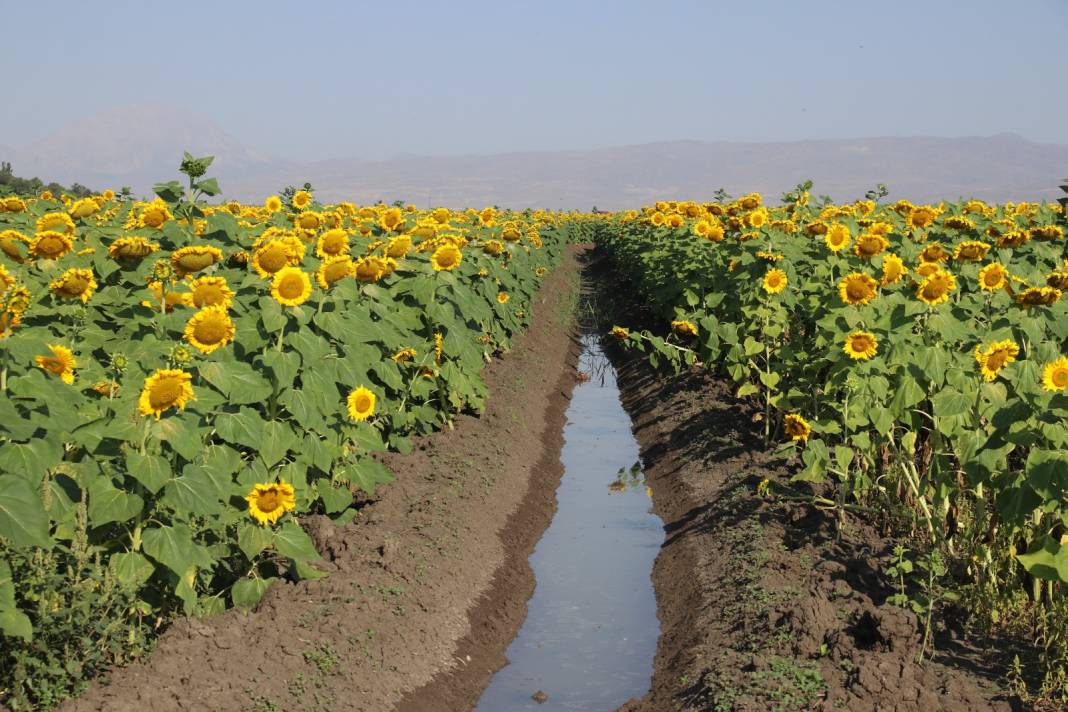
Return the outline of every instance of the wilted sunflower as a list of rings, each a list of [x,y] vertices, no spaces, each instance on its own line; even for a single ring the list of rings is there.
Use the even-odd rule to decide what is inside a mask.
[[[29,245],[29,253],[35,257],[42,259],[57,260],[73,250],[73,241],[70,235],[60,232],[48,230],[37,234],[31,241]]]
[[[693,322],[686,320],[675,320],[671,322],[672,330],[679,334],[692,337],[698,335],[698,328]]]
[[[495,256],[499,256],[505,251],[505,247],[503,243],[497,240],[487,240],[483,246],[483,251],[487,254]]]
[[[296,508],[295,491],[293,486],[283,481],[276,483],[255,484],[252,490],[245,498],[249,508],[249,513],[260,525],[275,524],[287,511],[291,511]]]
[[[412,248],[412,238],[407,235],[402,235],[390,239],[384,248],[384,252],[387,257],[395,259],[400,259],[406,256]]]
[[[352,420],[358,422],[365,421],[374,414],[375,404],[376,398],[375,394],[364,386],[361,386],[351,391],[347,399],[347,408],[349,416]]]
[[[974,241],[964,241],[958,244],[954,250],[953,259],[961,261],[980,261],[984,259],[991,246],[986,242]]]
[[[391,272],[390,266],[386,260],[376,255],[370,255],[361,258],[355,263],[354,270],[354,275],[356,279],[362,282],[376,282]]]
[[[395,363],[406,363],[412,361],[417,355],[417,351],[411,347],[406,347],[399,350],[390,357]]]
[[[173,408],[183,410],[186,404],[195,397],[191,382],[192,378],[190,374],[178,369],[158,369],[146,379],[139,400],[139,411],[142,416],[154,415],[158,420],[164,411]]]
[[[1061,356],[1053,361],[1045,365],[1043,371],[1043,386],[1045,390],[1054,392],[1063,391],[1068,387],[1068,358]]]
[[[929,305],[936,305],[948,301],[950,295],[956,287],[956,278],[950,273],[942,269],[937,269],[921,281],[917,287],[916,296],[922,301]]]
[[[875,356],[877,352],[878,342],[874,334],[864,331],[854,331],[847,335],[843,349],[846,354],[852,359],[857,360],[866,360]]]
[[[981,269],[979,273],[979,285],[983,290],[990,291],[995,291],[1004,287],[1008,276],[1008,270],[1001,264],[997,262],[992,262]]]
[[[223,253],[219,248],[208,245],[190,245],[180,248],[171,254],[171,262],[176,272],[180,277],[200,271],[224,259]]]
[[[843,302],[853,305],[866,304],[873,300],[877,294],[878,284],[874,278],[862,273],[854,272],[845,276],[839,283],[839,292]]]
[[[70,349],[60,345],[48,345],[51,355],[38,355],[34,357],[36,365],[46,371],[60,378],[64,383],[71,384],[74,379],[74,370],[77,366],[73,353]]]
[[[350,256],[346,254],[326,258],[321,264],[319,268],[316,272],[316,281],[322,290],[327,290],[335,283],[345,278],[353,276],[355,266]]]
[[[236,329],[225,307],[220,305],[205,307],[192,316],[187,323],[184,330],[184,337],[189,343],[203,353],[209,354],[233,341]]]
[[[765,275],[762,286],[765,292],[769,294],[777,294],[783,291],[787,285],[788,281],[786,273],[780,269],[771,269]]]
[[[50,283],[49,287],[52,292],[58,296],[67,299],[79,299],[85,304],[92,295],[97,287],[93,271],[89,269],[74,268],[67,270],[58,278]]]
[[[826,246],[833,252],[837,253],[847,247],[851,239],[850,229],[846,225],[839,223],[834,223],[831,227],[827,229],[824,239]]]
[[[190,281],[189,286],[192,304],[198,308],[217,306],[228,308],[231,304],[235,293],[229,288],[225,277],[219,276],[202,276]]]
[[[310,278],[304,271],[296,267],[285,267],[274,274],[271,289],[271,294],[281,305],[294,307],[301,305],[310,297],[312,290]]]
[[[618,326],[614,326],[610,331],[610,335],[617,339],[619,341],[623,341],[627,339],[630,334],[629,330],[623,327]]]
[[[1019,354],[1020,348],[1012,339],[993,342],[985,348],[976,347],[974,355],[985,381],[993,381],[1004,367],[1014,362]]]
[[[811,433],[811,426],[801,415],[792,413],[784,415],[784,430],[793,440],[797,441],[806,442]]]
[[[1054,304],[1062,297],[1062,291],[1056,288],[1047,286],[1048,287],[1030,287],[1023,290],[1017,297],[1019,303],[1023,306],[1029,307],[1038,306],[1048,306]]]
[[[112,242],[108,249],[109,256],[115,260],[139,260],[159,250],[161,246],[142,237],[133,236],[131,237],[121,237]]]
[[[883,256],[881,282],[881,286],[888,286],[896,283],[902,280],[907,273],[907,269],[899,256],[891,254]]]
[[[433,253],[431,257],[431,265],[435,271],[450,271],[459,266],[462,260],[462,253],[460,249],[454,245],[450,244],[444,244],[437,248]]]

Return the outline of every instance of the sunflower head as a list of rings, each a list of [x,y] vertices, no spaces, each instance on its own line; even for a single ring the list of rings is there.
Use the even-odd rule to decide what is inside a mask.
[[[219,248],[208,245],[190,245],[176,250],[171,256],[171,262],[177,274],[181,276],[198,272],[214,264],[223,260],[223,253]]]
[[[854,254],[863,259],[870,259],[880,254],[889,247],[889,241],[882,235],[871,233],[865,233],[858,237],[857,241],[854,247]]]
[[[274,524],[288,511],[292,511],[296,506],[295,491],[291,484],[281,481],[277,483],[256,484],[246,497],[250,515],[261,525]]]
[[[49,345],[50,355],[38,355],[34,358],[36,365],[51,374],[58,377],[65,383],[69,384],[73,383],[76,363],[72,350],[60,345]]]
[[[284,267],[274,274],[271,287],[271,296],[284,306],[298,306],[307,301],[312,292],[310,277],[302,270],[296,267]]]
[[[192,303],[197,308],[216,306],[227,308],[231,305],[235,293],[229,288],[225,277],[219,276],[204,276],[192,280],[189,285]]]
[[[878,341],[874,334],[864,331],[857,331],[849,333],[846,338],[843,349],[846,354],[852,359],[857,360],[866,360],[875,356],[877,352]]]
[[[786,273],[781,269],[771,269],[765,274],[762,286],[765,292],[769,294],[777,294],[783,291],[787,285],[788,281]]]
[[[184,337],[189,343],[203,353],[209,354],[233,341],[236,329],[227,311],[226,307],[219,305],[204,307],[190,318],[184,330]]]
[[[988,381],[993,381],[1004,367],[1014,362],[1019,354],[1020,348],[1012,339],[993,342],[984,348],[976,346],[974,355],[984,379]]]
[[[49,288],[56,295],[64,299],[79,299],[85,304],[96,289],[97,285],[93,271],[89,269],[72,268],[67,270],[58,278],[50,283]]]
[[[458,247],[452,244],[443,244],[434,251],[431,257],[431,265],[435,271],[450,271],[459,266],[462,260],[462,252]]]
[[[784,416],[784,431],[795,441],[806,442],[811,433],[811,426],[802,416],[798,414],[791,413]]]
[[[29,244],[29,252],[32,256],[42,259],[57,260],[73,250],[73,240],[69,234],[51,230],[47,230],[36,235]]]
[[[351,391],[347,399],[347,409],[350,419],[357,422],[367,421],[374,413],[376,397],[374,393],[363,385]]]
[[[986,291],[995,291],[1002,288],[1006,285],[1008,274],[1008,270],[1000,263],[996,262],[992,262],[981,269],[979,273],[979,284],[980,288]]]
[[[847,304],[856,305],[869,303],[877,296],[878,284],[874,278],[862,273],[854,272],[845,276],[839,283],[839,292],[842,300]]]
[[[945,270],[938,268],[922,280],[917,287],[916,296],[925,303],[932,306],[947,302],[950,295],[956,287],[956,279],[951,273]]]
[[[1055,392],[1062,392],[1068,389],[1068,357],[1060,356],[1058,358],[1044,366],[1043,373],[1043,386],[1045,390]]]
[[[900,257],[892,254],[888,254],[883,257],[881,283],[882,286],[888,286],[897,283],[902,280],[908,271]]]
[[[316,272],[316,280],[322,290],[328,290],[334,283],[346,278],[353,276],[354,272],[355,266],[351,258],[348,254],[344,254],[326,258],[321,264],[319,268]]]
[[[142,416],[153,415],[159,420],[162,413],[172,408],[183,410],[187,403],[196,398],[191,384],[192,378],[190,374],[178,369],[158,369],[146,379],[139,400],[139,411]]]
[[[671,322],[672,330],[681,335],[694,337],[698,334],[698,328],[693,322],[686,320],[675,320]]]
[[[610,330],[610,335],[617,339],[619,341],[623,341],[629,338],[630,333],[628,329],[619,326],[615,326]]]
[[[350,248],[348,233],[342,229],[336,228],[325,231],[321,234],[317,242],[316,249],[316,254],[321,258],[325,258],[338,255],[347,254]]]
[[[397,363],[407,363],[413,360],[417,355],[417,351],[413,348],[409,347],[405,347],[394,353],[391,357],[392,360]]]
[[[1024,307],[1047,306],[1054,304],[1062,297],[1062,291],[1054,287],[1047,286],[1045,287],[1030,287],[1023,290],[1017,297],[1018,302]]]
[[[837,253],[847,247],[851,239],[850,229],[845,225],[840,223],[835,223],[829,228],[827,228],[824,238],[825,243],[831,251]]]

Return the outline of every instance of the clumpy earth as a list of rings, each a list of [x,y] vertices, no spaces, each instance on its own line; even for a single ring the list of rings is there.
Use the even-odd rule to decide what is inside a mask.
[[[470,709],[495,670],[505,663],[504,650],[521,625],[535,581],[526,560],[555,510],[555,490],[562,472],[559,459],[566,406],[575,380],[578,348],[572,329],[579,284],[578,249],[571,249],[558,269],[547,277],[532,311],[533,323],[504,356],[485,367],[490,393],[483,416],[458,416],[455,427],[419,440],[411,455],[386,454],[382,459],[396,473],[396,482],[378,490],[353,522],[340,528],[322,516],[305,522],[324,558],[325,579],[273,586],[252,614],[231,611],[208,620],[179,620],[162,635],[154,652],[145,660],[114,672],[62,707],[66,712],[196,710],[273,712],[279,710],[432,711]]]

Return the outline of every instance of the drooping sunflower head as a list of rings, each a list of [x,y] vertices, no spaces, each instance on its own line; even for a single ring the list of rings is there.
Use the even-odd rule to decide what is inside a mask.
[[[487,254],[498,256],[502,254],[505,250],[505,246],[501,241],[495,240],[488,240],[483,245],[483,251]]]
[[[367,421],[374,413],[376,397],[374,393],[363,385],[351,391],[347,399],[347,409],[350,419],[357,422]]]
[[[1068,358],[1062,355],[1053,361],[1046,364],[1043,370],[1043,386],[1045,390],[1055,392],[1062,392],[1068,389]]]
[[[224,257],[222,252],[219,248],[209,245],[191,245],[181,248],[172,253],[171,262],[177,274],[183,276],[198,272],[218,262],[222,261]]]
[[[953,256],[954,260],[963,261],[980,261],[984,259],[991,246],[990,244],[980,241],[971,240],[961,242],[956,246]]]
[[[412,248],[412,238],[407,235],[402,235],[390,239],[384,247],[384,252],[387,257],[395,259],[400,259],[406,256]]]
[[[298,306],[307,301],[312,292],[310,277],[302,270],[296,267],[286,266],[275,273],[272,281],[271,294],[279,303],[285,306]]]
[[[349,253],[350,246],[348,233],[342,229],[336,228],[325,231],[321,234],[317,242],[316,249],[316,254],[321,258],[325,258]]]
[[[1015,361],[1020,351],[1019,345],[1014,341],[1010,339],[993,342],[984,348],[977,346],[975,350],[974,355],[984,379],[988,381],[993,381],[1003,368]]]
[[[72,218],[77,219],[85,218],[95,213],[99,210],[99,206],[95,201],[90,198],[85,198],[77,201],[72,204],[68,211]]]
[[[139,400],[139,413],[145,416],[152,415],[159,419],[162,413],[172,408],[183,410],[187,403],[196,398],[191,384],[192,378],[190,374],[178,369],[158,369],[146,379]]]
[[[109,256],[113,259],[130,261],[139,260],[159,250],[159,244],[137,236],[119,237],[112,242],[108,249]]]
[[[326,258],[321,264],[319,268],[316,272],[316,281],[322,290],[327,290],[335,283],[353,275],[354,274],[355,266],[350,256],[346,254]]]
[[[1053,287],[1045,286],[1047,287],[1029,287],[1020,292],[1017,297],[1018,301],[1021,305],[1026,307],[1047,306],[1054,304],[1061,298],[1062,294],[1061,290]]]
[[[460,249],[452,244],[443,244],[434,251],[431,257],[431,265],[435,271],[450,271],[458,267],[462,260],[462,253]]]
[[[847,304],[855,305],[866,304],[873,300],[877,296],[878,284],[874,278],[862,273],[854,272],[845,276],[839,283],[839,292],[842,300]]]
[[[233,341],[236,330],[225,306],[207,306],[201,309],[189,319],[184,330],[184,337],[189,343],[203,353],[209,354]]]
[[[53,294],[65,299],[79,299],[85,304],[94,292],[97,286],[93,271],[89,269],[74,268],[66,270],[60,277],[50,283],[49,287]]]
[[[199,309],[216,306],[227,308],[231,305],[235,293],[229,287],[225,277],[212,275],[199,277],[190,281],[189,285],[192,304]]]
[[[877,352],[878,342],[877,338],[871,332],[861,331],[854,331],[847,335],[843,349],[846,354],[852,359],[857,360],[866,360],[875,356]]]
[[[262,525],[274,524],[287,512],[296,508],[295,490],[292,486],[284,481],[276,483],[255,484],[252,490],[246,497],[250,516]]]
[[[42,259],[56,260],[70,252],[73,248],[73,239],[66,233],[48,230],[37,234],[29,244],[29,253],[35,257]]]
[[[769,294],[777,294],[781,292],[786,288],[788,281],[786,273],[781,269],[771,269],[765,274],[762,286],[765,292]]]
[[[947,302],[951,293],[956,289],[956,280],[953,274],[940,268],[935,270],[921,281],[917,287],[916,296],[922,301],[931,306]]]
[[[14,261],[21,262],[27,257],[30,240],[25,235],[13,229],[0,231],[0,251]]]
[[[74,379],[74,370],[77,366],[73,352],[69,348],[59,345],[49,345],[50,355],[38,355],[34,357],[36,365],[49,373],[60,378],[64,383],[71,384]]]
[[[793,413],[784,415],[784,430],[794,441],[807,442],[811,432],[811,426],[801,415]]]
[[[614,326],[610,331],[610,335],[617,339],[619,341],[623,341],[629,338],[630,334],[629,330],[623,327],[618,326]]]
[[[392,360],[397,363],[407,363],[413,360],[417,355],[416,349],[409,347],[405,347],[394,353],[391,357]]]
[[[53,212],[45,214],[38,219],[35,224],[35,232],[40,233],[50,231],[57,231],[73,237],[76,227],[72,219],[67,213],[61,212]]]
[[[681,335],[692,337],[698,335],[698,328],[693,322],[686,320],[673,320],[671,323],[671,327],[673,331]]]
[[[1002,288],[1006,285],[1008,274],[1007,268],[998,262],[992,262],[981,269],[979,273],[979,284],[980,288],[986,291],[995,291]]]
[[[1059,270],[1052,270],[1047,276],[1047,284],[1048,286],[1062,291],[1068,288],[1068,270],[1063,269]]]

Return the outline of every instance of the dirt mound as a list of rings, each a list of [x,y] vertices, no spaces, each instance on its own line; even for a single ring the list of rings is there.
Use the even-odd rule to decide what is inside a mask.
[[[483,417],[460,416],[453,429],[421,440],[409,456],[389,455],[384,458],[398,478],[365,503],[355,521],[339,529],[324,517],[307,522],[330,575],[320,580],[272,587],[253,614],[232,611],[209,620],[179,620],[163,635],[150,658],[115,672],[61,708],[68,711],[175,710],[363,710],[368,711],[469,709],[493,672],[506,662],[502,653],[520,626],[534,581],[526,560],[555,510],[554,492],[562,471],[559,458],[566,405],[575,377],[576,344],[570,332],[579,279],[574,250],[570,251],[559,269],[547,277],[534,310],[534,324],[507,355],[487,366],[485,376],[491,393]]]

